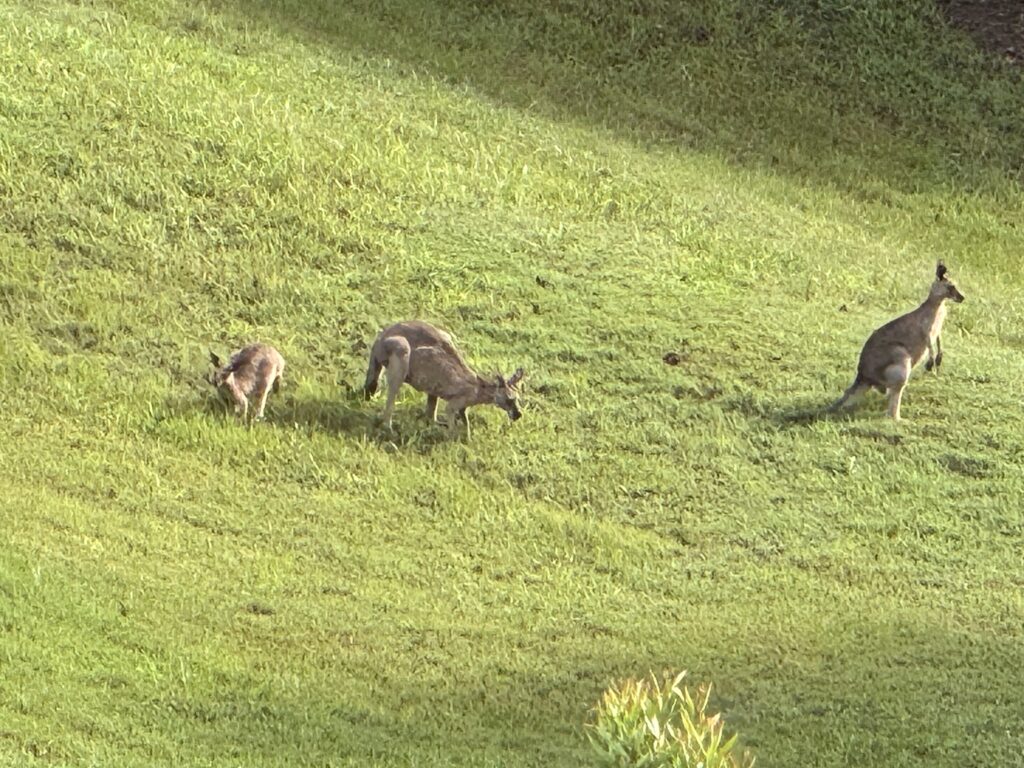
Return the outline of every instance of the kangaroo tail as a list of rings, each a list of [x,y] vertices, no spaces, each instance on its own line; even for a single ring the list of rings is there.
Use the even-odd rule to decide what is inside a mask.
[[[859,372],[851,386],[835,401],[826,408],[826,412],[835,412],[843,406],[850,400],[862,394],[870,385],[865,382]]]
[[[369,399],[376,393],[380,376],[383,366],[377,357],[377,351],[376,344],[371,350],[367,372],[363,390],[365,398]]]

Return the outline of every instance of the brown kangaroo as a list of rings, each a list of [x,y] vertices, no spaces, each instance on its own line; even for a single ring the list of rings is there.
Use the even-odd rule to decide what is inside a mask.
[[[925,301],[916,309],[892,320],[876,330],[870,335],[861,352],[855,381],[836,402],[829,406],[828,411],[835,411],[851,400],[856,400],[872,387],[888,395],[888,416],[896,420],[900,419],[901,398],[912,368],[927,354],[926,370],[938,370],[942,362],[941,332],[947,309],[945,303],[946,299],[961,303],[965,298],[948,278],[946,266],[940,261],[936,268],[936,278]]]
[[[386,327],[373,342],[364,388],[365,397],[369,398],[376,392],[382,368],[387,368],[387,399],[382,418],[386,427],[391,430],[394,404],[402,384],[407,383],[427,395],[425,415],[432,422],[435,418],[438,399],[445,400],[447,421],[453,435],[457,422],[463,425],[467,439],[470,432],[466,409],[471,406],[491,403],[507,412],[512,422],[520,418],[516,388],[524,373],[520,367],[507,382],[500,374],[492,379],[477,374],[466,364],[447,333],[423,321],[406,321]]]
[[[262,419],[268,395],[271,389],[276,392],[280,389],[286,361],[274,347],[258,343],[248,346],[234,353],[227,365],[222,365],[220,358],[211,351],[210,361],[214,368],[207,380],[217,388],[222,397],[231,397],[235,403],[235,411],[244,421],[249,417],[249,397],[259,398],[255,418]]]

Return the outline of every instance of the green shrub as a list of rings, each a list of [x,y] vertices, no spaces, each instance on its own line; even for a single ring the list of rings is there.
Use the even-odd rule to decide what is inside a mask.
[[[747,752],[738,757],[734,753],[737,735],[724,740],[723,731],[724,724],[719,714],[709,715],[707,709],[711,688],[710,684],[699,685],[694,696],[681,682],[686,674],[685,670],[672,678],[667,677],[659,684],[653,674],[642,680],[629,679],[606,690],[594,711],[594,721],[588,725],[588,734],[604,765],[619,768],[751,768],[755,761]]]

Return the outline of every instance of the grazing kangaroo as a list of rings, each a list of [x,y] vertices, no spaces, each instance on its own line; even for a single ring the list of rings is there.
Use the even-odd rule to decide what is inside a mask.
[[[861,352],[855,381],[836,402],[829,407],[827,411],[835,411],[852,399],[856,399],[872,387],[888,395],[888,416],[896,420],[900,419],[901,398],[912,368],[927,354],[926,370],[938,370],[942,362],[941,330],[947,309],[944,302],[948,299],[961,304],[965,298],[948,278],[946,266],[940,261],[936,268],[936,278],[925,301],[917,308],[885,324],[870,335]]]
[[[286,362],[276,349],[268,345],[257,343],[248,346],[234,353],[227,365],[222,365],[220,358],[211,351],[210,361],[214,368],[207,380],[217,388],[222,397],[231,397],[235,403],[235,411],[246,421],[249,416],[249,397],[257,397],[258,401],[255,418],[262,419],[268,395],[271,389],[279,391]]]
[[[363,393],[368,399],[376,392],[382,368],[386,367],[388,392],[383,417],[384,425],[390,430],[395,401],[403,382],[427,394],[425,415],[432,422],[435,418],[438,398],[445,400],[447,420],[453,435],[457,421],[463,425],[468,440],[470,431],[466,410],[469,406],[491,403],[505,411],[513,422],[522,416],[517,403],[516,386],[525,373],[520,367],[507,382],[500,374],[492,379],[477,374],[465,363],[448,334],[425,322],[409,321],[390,325],[380,333],[372,345]]]

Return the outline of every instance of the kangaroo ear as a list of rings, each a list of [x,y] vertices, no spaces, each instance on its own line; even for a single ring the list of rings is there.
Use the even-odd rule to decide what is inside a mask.
[[[514,387],[520,382],[524,375],[524,369],[519,366],[507,383],[508,387]]]
[[[499,373],[496,377],[496,381],[499,387],[503,388],[507,386],[506,382],[503,376]]]
[[[947,268],[942,261],[938,261],[936,268],[936,276],[937,280],[941,281],[946,279]]]
[[[209,360],[212,365],[219,369],[222,365],[220,359],[216,354],[211,351],[209,354]]]

